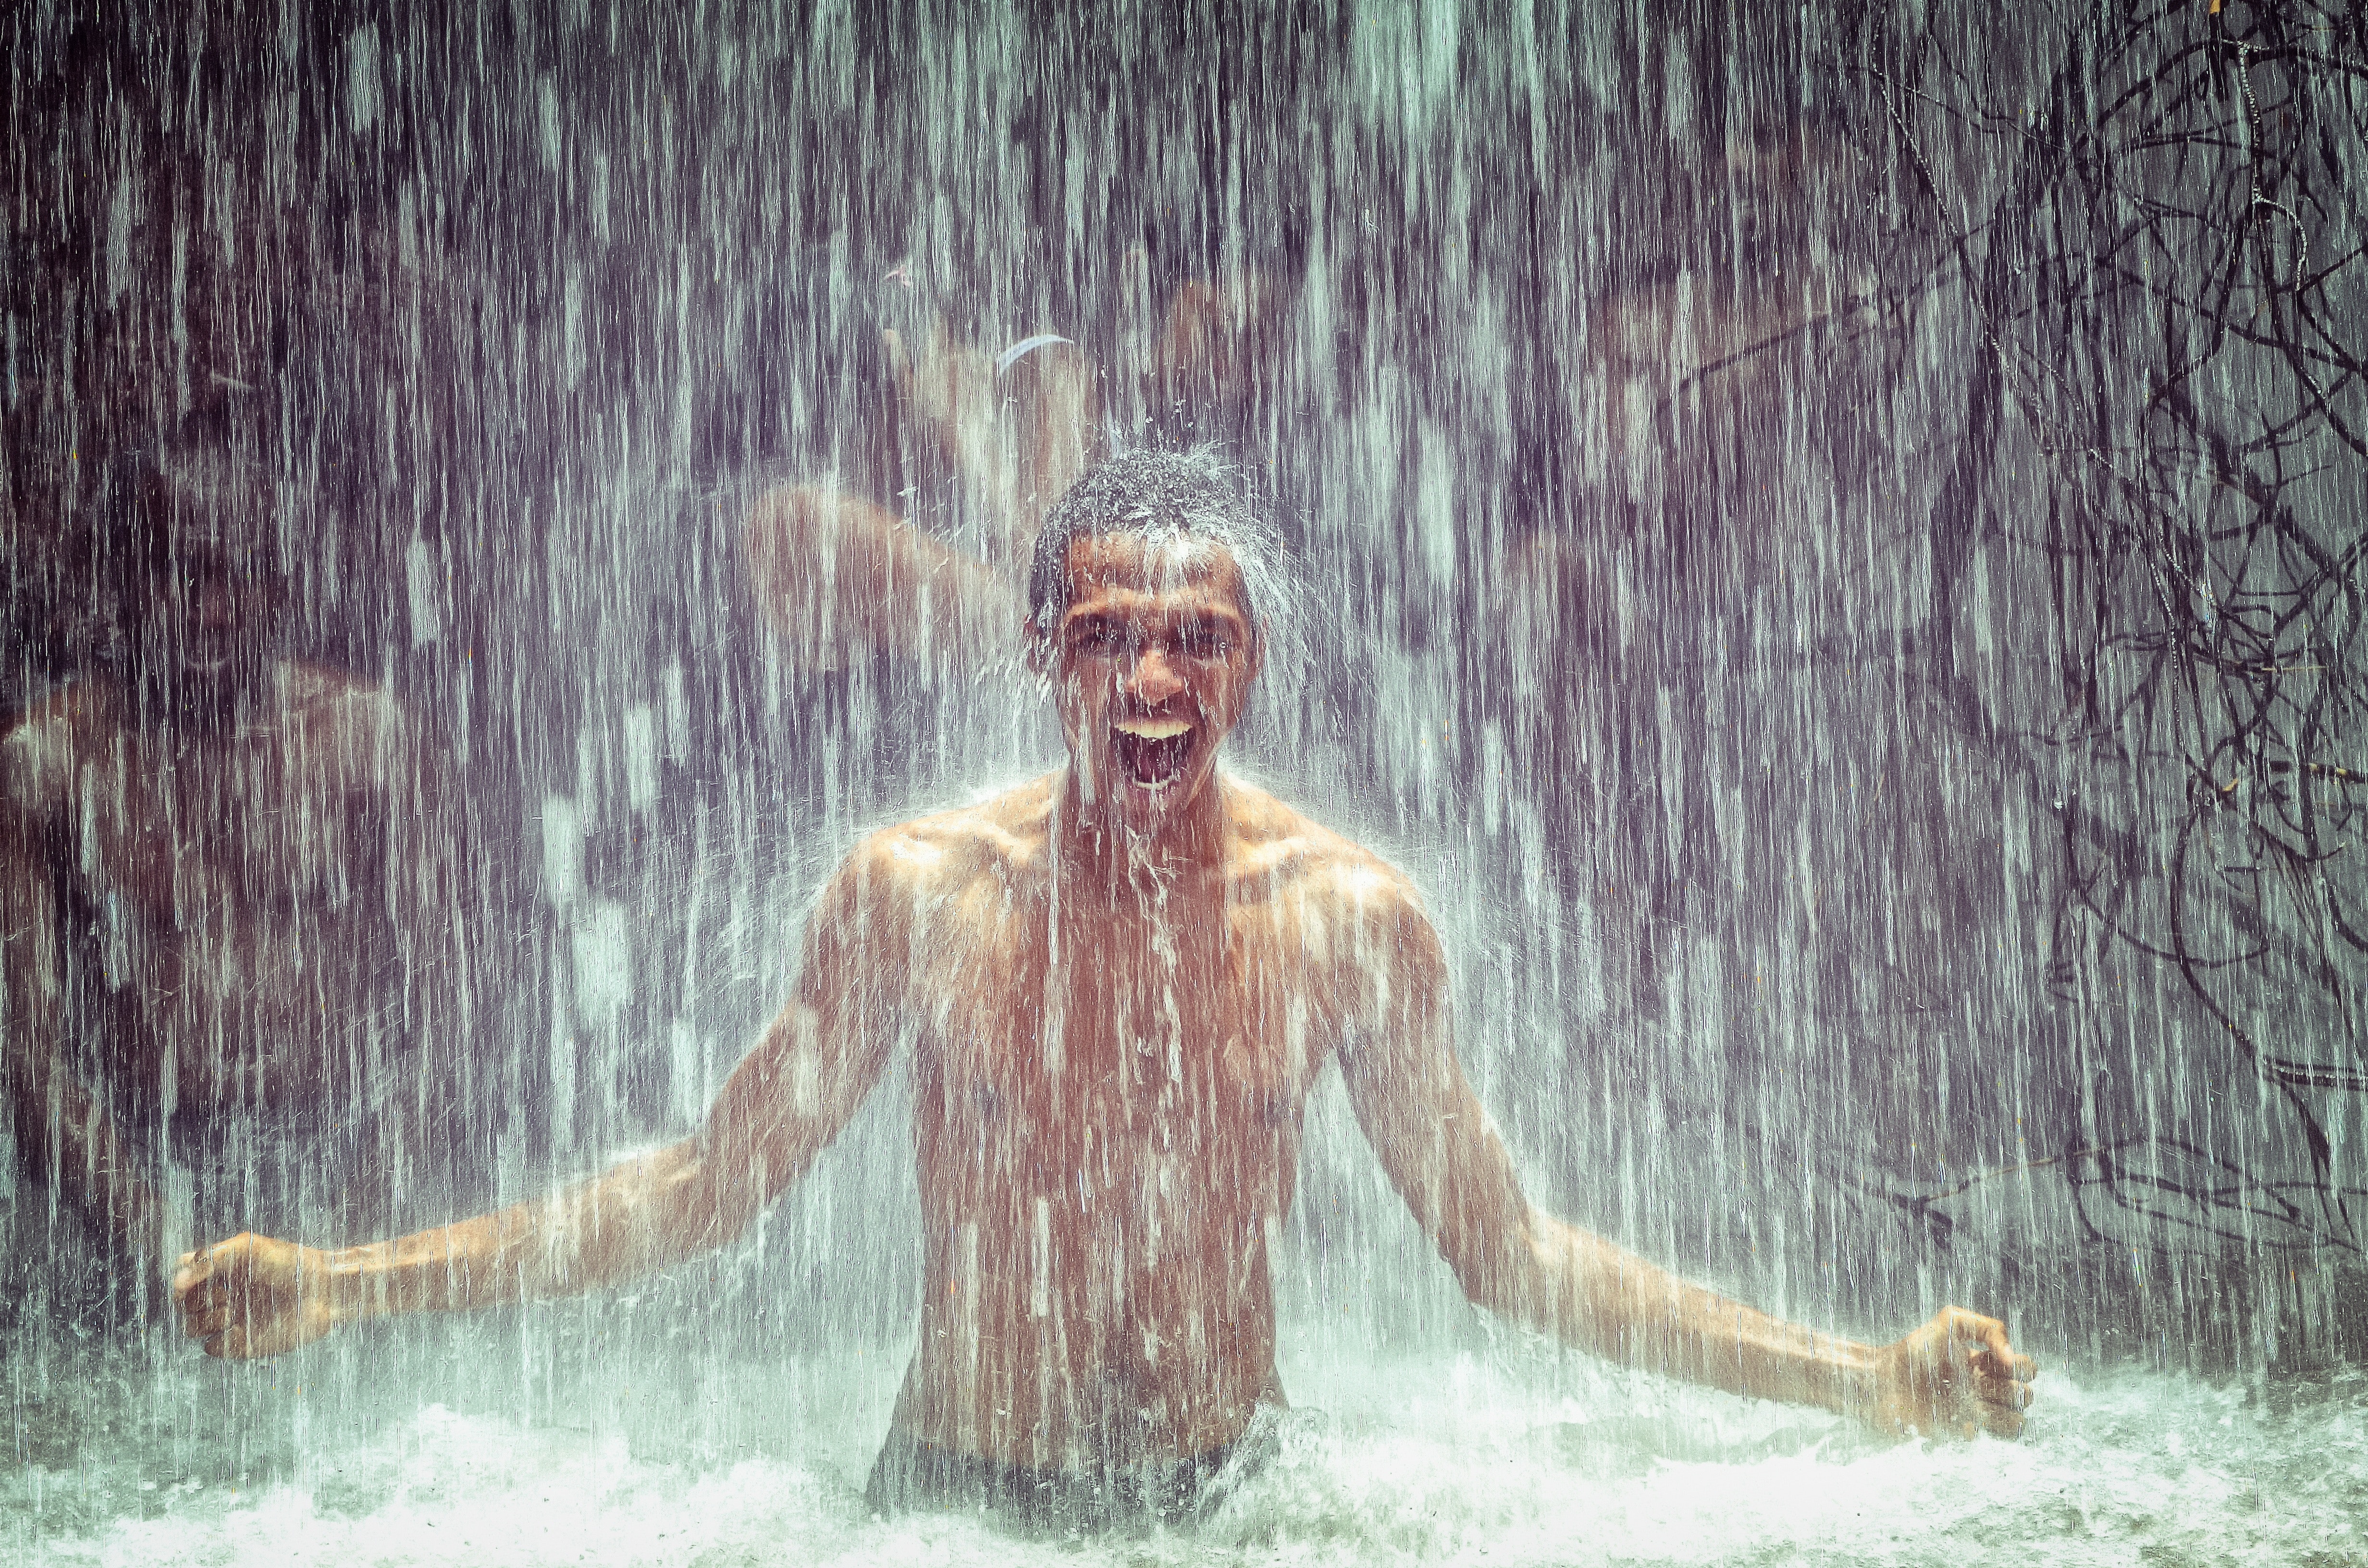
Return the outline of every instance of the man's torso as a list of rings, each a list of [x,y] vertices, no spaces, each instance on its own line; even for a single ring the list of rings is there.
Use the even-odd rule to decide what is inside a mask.
[[[1057,1468],[1201,1453],[1236,1437],[1258,1402],[1278,1399],[1268,1243],[1290,1205],[1305,1097],[1344,1023],[1336,979],[1344,877],[1389,873],[1361,851],[1256,791],[1226,782],[1231,835],[1222,870],[1102,881],[1053,874],[1053,787],[1042,780],[983,806],[896,830],[913,930],[906,1014],[916,1042],[916,1128],[928,1262],[921,1344],[897,1419],[924,1438],[1014,1463]]]
[[[67,688],[39,708],[6,741],[8,786],[15,804],[40,824],[77,967],[85,977],[72,1002],[106,1038],[82,1043],[125,1110],[135,1117],[286,1109],[328,1096],[348,1099],[373,1064],[354,1049],[357,1027],[382,1002],[395,949],[384,830],[416,759],[398,707],[378,688],[334,672],[287,664],[253,717],[224,735],[183,738],[134,722],[122,692],[96,683]]]

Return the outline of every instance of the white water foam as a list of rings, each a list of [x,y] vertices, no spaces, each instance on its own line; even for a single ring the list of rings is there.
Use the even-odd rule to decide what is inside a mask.
[[[294,1422],[294,1459],[278,1478],[248,1481],[185,1462],[205,1432],[89,1438],[67,1462],[28,1464],[1,1496],[0,1545],[13,1561],[147,1568],[255,1563],[384,1568],[445,1563],[642,1565],[1054,1563],[1087,1568],[1206,1562],[1579,1564],[2368,1564],[2368,1375],[2223,1384],[2143,1371],[2044,1375],[2025,1440],[1884,1443],[1827,1416],[1611,1375],[1544,1353],[1294,1362],[1285,1371],[1298,1400],[1270,1465],[1202,1523],[1172,1530],[1060,1539],[1018,1535],[974,1515],[876,1519],[861,1499],[865,1464],[885,1415],[886,1369],[823,1362],[735,1366],[710,1382],[736,1398],[877,1412],[878,1420],[812,1423],[788,1442],[689,1446],[665,1422],[636,1419],[630,1396],[593,1400],[613,1415],[577,1429],[437,1404],[392,1414],[362,1437],[305,1442],[302,1393],[248,1421]],[[202,1396],[175,1420],[205,1420]]]

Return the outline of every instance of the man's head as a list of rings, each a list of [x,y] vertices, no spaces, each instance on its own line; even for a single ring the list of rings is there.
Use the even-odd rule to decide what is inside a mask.
[[[201,447],[168,449],[160,458],[127,460],[109,477],[101,524],[116,536],[121,554],[109,565],[118,577],[131,676],[175,712],[200,720],[228,715],[265,676],[285,608],[284,585],[279,567],[279,513],[291,496],[264,469]]]
[[[1094,812],[1138,833],[1154,832],[1209,787],[1221,741],[1241,717],[1265,651],[1258,608],[1272,601],[1279,562],[1274,533],[1249,503],[1238,480],[1208,452],[1140,450],[1115,457],[1081,479],[1048,517],[1037,541],[1030,581],[1028,634],[1031,665],[1053,682],[1081,798]]]

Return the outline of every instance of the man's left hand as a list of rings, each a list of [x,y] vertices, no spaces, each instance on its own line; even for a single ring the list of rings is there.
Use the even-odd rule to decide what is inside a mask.
[[[2032,1396],[2030,1381],[2037,1372],[2034,1360],[2014,1350],[2001,1321],[1949,1306],[1910,1335],[1876,1351],[1873,1407],[1864,1414],[1877,1428],[1901,1435],[1974,1435],[1977,1430],[2008,1439],[2021,1435]]]

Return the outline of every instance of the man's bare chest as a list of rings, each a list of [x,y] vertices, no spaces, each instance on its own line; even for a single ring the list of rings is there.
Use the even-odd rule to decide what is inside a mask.
[[[161,934],[233,925],[272,926],[296,919],[334,921],[367,900],[375,881],[375,851],[348,783],[331,770],[310,765],[273,739],[181,750],[134,737],[84,756],[74,773],[71,830],[76,869],[97,897],[127,907]]]
[[[1304,1102],[1322,1062],[1326,1034],[1320,988],[1299,955],[1224,913],[1163,922],[1105,913],[1059,923],[1019,912],[977,925],[923,956],[916,1085],[923,1147],[1020,1186],[1075,1183],[1130,1187],[1152,1169],[1269,1169],[1293,1152]]]

